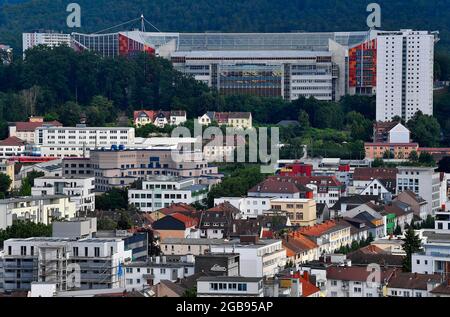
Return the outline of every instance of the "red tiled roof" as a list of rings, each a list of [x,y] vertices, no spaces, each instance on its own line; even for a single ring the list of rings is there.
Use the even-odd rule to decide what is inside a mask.
[[[396,180],[396,176],[398,172],[398,168],[355,168],[353,176],[353,180],[360,180],[365,181],[373,179],[382,179],[384,180],[389,179]]]
[[[177,204],[173,204],[168,207],[165,207],[161,209],[157,210],[157,211],[162,213],[166,215],[169,215],[174,213],[187,212],[195,212],[196,210],[195,208],[189,205],[182,203],[175,203]]]
[[[301,276],[300,273],[295,273],[290,277],[299,279],[299,281],[302,285],[302,297],[308,297],[316,293],[320,292],[319,288],[309,281],[309,274],[305,271]]]
[[[240,210],[228,202],[227,201],[218,205],[206,210],[206,212],[233,212],[240,213]]]
[[[359,267],[354,266],[350,267],[329,267],[326,269],[327,279],[329,280],[356,281],[366,282],[369,276],[373,272],[367,270],[367,267]],[[382,269],[381,274],[381,280],[383,282],[391,277],[395,269],[389,268],[391,269]]]
[[[438,274],[422,274],[402,272],[395,272],[391,278],[388,283],[388,287],[392,288],[422,290],[427,290],[428,283],[432,283],[437,284],[442,282],[442,277]]]
[[[0,146],[21,146],[25,145],[25,141],[14,136],[13,137],[9,137],[6,139],[0,141]]]
[[[143,113],[147,115],[153,122],[154,120],[155,115],[156,117],[156,112],[152,110],[137,110],[139,111],[134,111],[134,121]]]
[[[332,228],[336,226],[336,223],[333,221],[328,221],[312,226],[302,227],[298,232],[305,235],[319,237]]]
[[[289,250],[294,253],[292,256],[296,254],[297,253],[306,251],[318,248],[317,244],[298,232],[295,232],[290,235],[288,239],[284,239],[283,242],[283,246],[287,251]]]
[[[195,227],[197,224],[197,220],[187,216],[180,213],[175,213],[170,215],[167,217],[172,217],[184,223],[186,228]]]
[[[57,121],[51,121],[49,122],[15,122],[16,130],[16,131],[21,132],[34,132],[36,128],[42,127],[42,126],[46,125],[57,126],[62,126],[62,123],[61,123]]]
[[[250,189],[249,192],[271,193],[289,193],[291,194],[300,192],[300,190],[295,184],[291,183],[272,180],[268,179]]]
[[[289,182],[302,185],[305,186],[309,184],[314,184],[318,186],[329,186],[338,187],[342,186],[342,183],[334,176],[272,176],[268,179],[283,181],[284,182]]]

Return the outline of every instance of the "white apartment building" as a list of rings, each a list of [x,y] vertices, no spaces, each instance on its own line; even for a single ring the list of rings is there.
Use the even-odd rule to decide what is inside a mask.
[[[39,146],[41,155],[51,157],[78,157],[87,156],[92,149],[126,146],[135,142],[135,128],[86,127],[83,124],[76,127],[41,127],[36,129],[35,138],[35,144]]]
[[[432,274],[436,273],[441,274],[450,274],[450,241],[449,237],[450,231],[450,211],[446,211],[444,212],[437,212],[435,215],[436,218],[434,230],[423,230],[422,234],[422,251],[412,255],[412,273]]]
[[[402,30],[395,32],[379,32],[377,39],[377,66],[376,117],[377,121],[389,121],[395,116],[399,116],[407,121],[413,117],[415,113],[419,110],[428,115],[433,115],[433,85],[434,51],[435,35],[429,32],[425,31]]]
[[[197,297],[264,297],[263,279],[258,277],[249,277],[227,276],[202,276],[197,281]]]
[[[4,252],[0,258],[3,265],[3,277],[1,282],[4,291],[30,290],[32,282],[41,282],[56,283],[58,292],[73,289],[105,289],[123,287],[125,283],[122,266],[131,261],[131,250],[125,251],[123,239],[79,239],[38,237],[40,238],[10,239],[4,242]],[[73,277],[74,272],[79,274],[79,286]]]
[[[258,240],[257,238],[251,243],[244,243],[241,237],[241,241],[233,241],[220,245],[212,245],[210,249],[212,253],[234,253],[239,254],[240,264],[240,275],[244,277],[272,277],[284,268],[286,263],[286,250],[283,248],[281,240]]]
[[[152,212],[165,207],[168,207],[173,204],[180,203],[189,204],[206,199],[209,188],[207,185],[196,184],[195,179],[191,178],[183,179],[185,178],[167,177],[162,176],[154,178],[150,178],[142,182],[142,185],[137,189],[130,189],[128,192],[128,196],[129,204],[133,205],[145,212]]]
[[[57,195],[65,195],[70,197],[70,201],[75,202],[77,211],[82,212],[91,211],[95,210],[95,196],[94,192],[95,186],[95,177],[42,177],[34,179],[34,185],[32,188],[32,196],[41,196],[41,197]]]
[[[220,198],[214,198],[214,204],[215,206],[219,205],[225,202],[228,202],[232,205],[240,210],[241,214],[244,219],[249,218],[256,218],[263,215],[265,211],[269,210],[271,207],[270,202],[273,197],[222,197]]]
[[[66,34],[53,32],[42,33],[38,32],[32,33],[23,33],[22,37],[23,43],[23,48],[24,58],[26,50],[34,47],[38,45],[43,45],[51,47],[62,46],[60,45],[65,45],[69,47],[71,46],[71,38],[70,34]]]
[[[396,195],[406,190],[409,190],[422,197],[428,204],[428,214],[432,215],[440,209],[441,205],[441,190],[440,173],[435,172],[435,168],[429,167],[398,167],[398,172],[396,178]]]
[[[32,196],[6,199],[0,200],[0,229],[4,229],[9,226],[11,226],[14,220],[27,220],[36,223],[51,224],[53,220],[62,219],[69,219],[76,216],[76,204],[70,201],[69,196],[59,195],[54,196],[38,197]]]
[[[142,290],[150,287],[159,284],[161,280],[168,280],[174,282],[192,275],[195,273],[194,262],[194,256],[190,255],[180,257],[177,261],[168,260],[166,256],[157,257],[146,262],[142,261],[135,261],[125,265],[125,286],[127,290]]]

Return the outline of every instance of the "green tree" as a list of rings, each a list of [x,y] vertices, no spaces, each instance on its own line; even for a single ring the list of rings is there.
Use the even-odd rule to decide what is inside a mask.
[[[303,110],[300,110],[298,119],[300,126],[300,127],[302,130],[306,130],[309,129],[310,125],[310,120],[309,116],[307,112]]]
[[[97,223],[98,230],[113,230],[117,229],[117,222],[116,222],[109,217],[108,216],[98,217],[98,225]]]
[[[423,115],[419,110],[412,119],[408,121],[407,125],[409,129],[412,133],[413,139],[417,142],[423,147],[435,147],[439,146],[440,142],[440,137],[441,129],[439,123],[436,118],[427,115]]]
[[[125,189],[114,188],[102,195],[96,197],[95,205],[97,210],[115,210],[126,209],[128,206],[128,191]]]
[[[132,228],[133,224],[131,219],[128,213],[124,211],[123,210],[120,214],[120,217],[117,223],[117,229],[122,230],[127,230]]]
[[[421,241],[418,235],[416,235],[414,229],[410,226],[407,230],[405,234],[405,238],[403,239],[404,243],[403,245],[403,249],[406,253],[406,256],[403,262],[403,270],[406,272],[411,272],[412,264],[411,265],[412,258],[412,254],[418,252],[421,248]]]
[[[419,159],[418,155],[416,151],[412,151],[409,156],[409,161],[414,162],[418,162],[419,160]]]
[[[26,177],[23,180],[22,178],[22,182],[21,186],[19,190],[19,196],[30,196],[31,194],[31,189],[34,185],[34,180],[37,178],[45,176],[46,175],[42,172],[33,171],[29,173],[28,173]]]
[[[5,174],[1,173],[0,174],[0,198],[4,198],[6,197],[8,193],[12,182],[9,176]]]
[[[5,229],[0,229],[0,247],[3,247],[3,241],[13,238],[20,238],[41,237],[50,237],[52,234],[52,225],[47,225],[40,223],[37,224],[33,222],[27,221],[20,221],[18,220],[13,222],[13,224]]]
[[[383,159],[377,158],[372,162],[372,165],[370,165],[374,168],[384,167],[385,164],[384,163]]]

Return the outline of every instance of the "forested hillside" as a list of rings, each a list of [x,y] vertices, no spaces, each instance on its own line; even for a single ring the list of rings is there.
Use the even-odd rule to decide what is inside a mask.
[[[40,28],[66,31],[66,5],[71,2],[80,3],[82,11],[82,32],[94,32],[137,17],[142,13],[162,31],[194,31],[261,32],[296,31],[345,31],[366,29],[366,7],[372,0],[258,0],[229,1],[215,0],[88,0],[21,0],[25,3],[3,5],[0,9],[0,42],[11,43],[16,49],[21,47],[21,32]],[[382,7],[382,29],[416,28],[441,31],[442,40],[437,49],[450,48],[450,0],[376,0]],[[20,0],[0,0],[0,5],[5,2],[9,3]]]

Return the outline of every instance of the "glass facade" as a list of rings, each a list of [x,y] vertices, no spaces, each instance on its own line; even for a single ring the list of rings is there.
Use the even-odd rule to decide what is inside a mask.
[[[250,94],[269,97],[277,97],[282,96],[282,80],[283,74],[282,65],[245,64],[239,65],[220,65],[218,75],[218,87],[215,87],[223,94]]]

